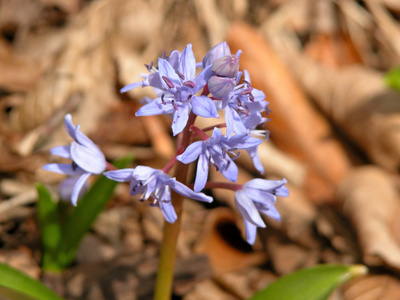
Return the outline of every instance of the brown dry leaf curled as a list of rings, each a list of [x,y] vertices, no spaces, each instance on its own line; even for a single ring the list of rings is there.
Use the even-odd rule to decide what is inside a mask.
[[[400,164],[400,97],[398,92],[390,90],[384,85],[383,74],[368,68],[357,66],[335,70],[323,67],[295,52],[285,55],[285,60],[301,83],[323,111],[361,146],[375,163],[391,171],[396,171]]]
[[[351,171],[341,184],[338,190],[338,195],[342,202],[344,212],[352,222],[358,235],[359,242],[361,246],[364,262],[369,265],[374,266],[387,265],[396,270],[400,270],[400,245],[396,242],[391,225],[394,219],[397,215],[396,213],[400,203],[395,185],[388,174],[380,168],[372,166],[363,166],[355,169]]]

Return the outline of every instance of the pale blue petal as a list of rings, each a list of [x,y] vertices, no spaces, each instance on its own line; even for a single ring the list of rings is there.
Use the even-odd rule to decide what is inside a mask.
[[[235,204],[237,208],[241,214],[244,219],[250,222],[254,225],[260,227],[266,227],[266,226],[253,202],[252,201],[246,194],[245,190],[240,190],[235,193]]]
[[[264,205],[274,205],[276,201],[276,196],[269,192],[262,191],[262,190],[245,187],[243,190],[245,190],[246,194],[252,201],[260,203]]]
[[[219,118],[216,107],[214,103],[211,99],[206,96],[196,96],[198,97],[193,97],[191,101],[192,105],[192,109],[193,113],[199,116],[207,118]]]
[[[189,145],[186,149],[181,155],[177,156],[177,160],[178,160],[185,164],[192,162],[197,159],[199,155],[203,152],[204,148],[204,142],[200,141],[198,141]]]
[[[170,105],[166,105],[162,104],[161,99],[162,98],[157,98],[152,101],[148,103],[143,106],[136,112],[135,116],[148,116],[164,114],[169,114],[173,112],[174,108]]]
[[[262,164],[258,154],[257,152],[257,148],[253,149],[254,148],[250,148],[246,150],[251,158],[256,169],[260,174],[263,174],[264,172],[264,168]]]
[[[133,174],[134,169],[132,168],[128,168],[124,169],[109,171],[102,174],[111,180],[119,182],[126,182],[130,181],[134,179]]]
[[[209,162],[207,158],[204,154],[203,154],[199,156],[199,158],[197,166],[196,177],[194,187],[194,191],[197,192],[201,191],[204,187],[207,181],[208,177],[209,166]]]
[[[180,56],[179,51],[175,50],[173,50],[170,54],[168,58],[168,62],[170,63],[173,68],[177,70],[178,68],[179,62],[179,58]]]
[[[75,126],[72,122],[72,118],[70,114],[67,114],[64,119],[64,125],[69,135],[75,140],[76,140],[75,131]]]
[[[95,156],[102,157],[104,160],[104,156],[97,146],[84,134],[80,131],[80,125],[77,125],[75,130],[75,134],[76,140],[79,144],[89,149],[93,152]]]
[[[134,178],[138,179],[136,180],[144,181],[146,180],[156,172],[158,171],[148,166],[138,166],[134,169],[133,174]]]
[[[72,191],[71,202],[74,206],[76,206],[80,193],[81,189],[84,187],[85,183],[91,174],[89,173],[84,173],[84,174],[80,176],[75,185]]]
[[[205,86],[209,79],[212,75],[213,73],[211,70],[212,65],[209,65],[209,66],[202,70],[196,77],[194,81],[195,83],[195,89],[194,87],[193,93],[196,93]]]
[[[173,190],[182,195],[185,197],[196,200],[211,203],[213,200],[213,198],[202,193],[195,192],[193,191],[183,184],[173,179],[169,184]]]
[[[251,180],[244,184],[245,188],[249,188],[258,189],[264,191],[271,192],[283,186],[287,183],[287,179],[277,180],[270,180],[257,178]]]
[[[135,82],[125,86],[124,87],[120,89],[120,93],[124,93],[128,91],[136,88],[140,86],[143,86],[143,81],[138,81],[140,82]]]
[[[194,79],[196,71],[196,64],[195,57],[192,50],[192,45],[188,44],[182,52],[179,64],[178,71],[182,73],[183,74],[185,78],[184,79],[185,81]]]
[[[75,142],[71,142],[71,155],[74,162],[85,171],[95,174],[100,174],[105,170],[106,166],[106,162],[103,157],[96,155],[99,154],[92,151],[92,150],[79,144]]]
[[[59,184],[58,190],[60,195],[60,199],[63,201],[70,202],[72,197],[72,192],[76,184],[80,177],[78,176],[71,176],[64,180]],[[89,189],[89,185],[87,181],[86,181],[81,189],[79,193],[78,198],[82,197],[87,190]]]
[[[53,163],[51,164],[47,164],[42,167],[42,169],[53,172],[62,174],[71,175],[78,175],[82,174],[82,169],[78,168],[74,168],[71,163],[69,164],[63,164]]]
[[[174,223],[177,219],[177,216],[171,201],[160,201],[159,204],[163,215],[166,221],[170,223]]]
[[[231,162],[230,163],[227,169],[226,166],[226,162],[223,166],[219,165],[221,174],[227,179],[232,182],[236,182],[238,174],[238,168],[234,162],[229,158],[226,159]]]
[[[215,127],[211,136],[207,141],[207,144],[210,145],[214,145],[218,143],[221,139],[222,135],[221,130],[219,128]]]
[[[70,159],[72,158],[70,152],[70,145],[66,145],[64,146],[58,146],[51,149],[50,152],[51,154],[59,156],[65,158]]]
[[[174,69],[170,64],[169,62],[164,59],[160,58],[159,58],[158,62],[158,66],[160,79],[163,84],[163,86],[165,90],[169,90],[169,88],[162,78],[162,76],[164,76],[171,80],[174,85],[177,86],[181,86],[181,80],[179,76],[176,73]]]
[[[242,133],[246,131],[246,128],[242,122],[242,121],[238,113],[233,109],[229,106],[225,106],[225,118],[227,126],[227,136],[232,136],[234,132],[238,134]]]
[[[189,104],[185,104],[183,105],[178,107],[174,114],[172,125],[172,129],[173,133],[174,136],[182,132],[185,127],[187,123],[191,107],[191,105]]]
[[[256,237],[257,227],[250,222],[245,219],[244,218],[245,232],[246,240],[249,244],[253,245],[255,241]]]
[[[280,214],[274,206],[266,206],[268,207],[263,206],[263,207],[258,208],[258,210],[269,217],[270,217],[278,221],[282,220],[281,219],[281,215]],[[256,202],[256,206],[257,208],[257,204]]]

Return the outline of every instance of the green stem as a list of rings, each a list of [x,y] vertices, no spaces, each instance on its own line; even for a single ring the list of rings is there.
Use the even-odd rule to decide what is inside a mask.
[[[184,197],[174,192],[172,194],[172,202],[177,215],[177,220],[172,224],[165,221],[163,232],[163,239],[161,245],[158,270],[155,289],[154,300],[167,300],[171,299],[173,279],[174,266],[176,254],[177,242],[180,230],[183,201]],[[177,147],[185,149],[190,142],[191,133],[189,130],[190,126],[194,123],[195,115],[191,113],[186,127],[183,132],[181,143],[182,144]],[[178,162],[175,173],[176,180],[183,183],[186,183],[186,178],[188,169],[188,165]]]

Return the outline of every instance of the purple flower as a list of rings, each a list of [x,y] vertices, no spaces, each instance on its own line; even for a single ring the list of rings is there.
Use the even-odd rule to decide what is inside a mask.
[[[226,97],[222,99],[222,107],[225,108],[225,118],[227,125],[227,135],[231,135],[234,133],[242,133],[248,130],[253,130],[260,124],[268,120],[263,118],[261,114],[264,110],[268,112],[268,102],[264,100],[265,96],[263,92],[251,87],[250,82],[250,78],[248,72],[244,70],[245,80],[244,78],[245,83],[236,86]],[[238,83],[240,79],[240,73],[236,82]]]
[[[185,152],[178,156],[177,157],[178,160],[186,164],[192,162],[198,158],[196,177],[194,187],[194,191],[198,192],[203,189],[207,181],[208,176],[209,164],[213,164],[217,170],[221,172],[224,177],[233,182],[237,181],[238,169],[236,165],[228,154],[238,155],[232,152],[239,149],[246,149],[256,147],[263,141],[259,139],[251,137],[246,133],[229,137],[231,138],[224,137],[219,129],[215,127],[211,137],[205,141],[198,141],[193,143],[186,148]]]
[[[172,130],[174,135],[180,133],[186,125],[191,110],[196,115],[208,118],[219,118],[214,102],[206,96],[198,96],[196,95],[206,84],[212,74],[211,69],[211,65],[207,67],[196,76],[196,63],[191,44],[188,44],[180,55],[177,51],[173,51],[169,59],[158,58],[158,69],[148,76],[144,81],[131,84],[121,89],[121,93],[139,86],[151,86],[157,89],[160,96],[149,103],[143,106],[137,111],[136,116],[146,116],[164,114],[173,114]]]
[[[160,207],[165,219],[170,223],[175,223],[177,216],[171,201],[171,188],[176,192],[188,198],[206,202],[212,202],[213,198],[202,193],[197,193],[193,191],[186,186],[162,171],[145,166],[138,166],[133,169],[124,169],[113,171],[109,171],[104,173],[105,176],[112,180],[120,182],[130,182],[130,191],[131,195],[135,195],[142,194],[141,199],[146,200],[151,199],[151,205]]]
[[[85,135],[80,131],[80,127],[73,124],[71,120],[71,114],[66,114],[64,124],[68,133],[74,140],[71,145],[59,146],[50,150],[50,153],[64,158],[71,159],[73,162],[69,164],[64,164],[58,163],[48,164],[42,167],[45,170],[77,177],[76,181],[72,189],[71,196],[71,201],[74,206],[76,206],[81,189],[84,187],[86,181],[91,174],[100,174],[106,169],[106,161],[104,155],[94,143]],[[63,193],[68,193],[67,191],[63,191]]]
[[[202,61],[202,65],[203,69],[213,64],[217,59],[222,57],[224,56],[231,55],[231,52],[229,47],[226,41],[225,41],[216,45],[208,51],[208,52],[204,57]]]
[[[259,213],[259,212],[263,213],[272,218],[280,221],[280,215],[274,206],[276,200],[276,196],[288,196],[289,192],[285,185],[287,183],[286,179],[278,180],[253,179],[244,184],[240,190],[236,191],[235,196],[235,204],[242,216],[244,220],[246,239],[249,244],[253,244],[255,240],[257,227],[266,227],[266,226]]]

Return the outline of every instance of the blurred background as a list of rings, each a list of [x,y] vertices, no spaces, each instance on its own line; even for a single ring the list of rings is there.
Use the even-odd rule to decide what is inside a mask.
[[[241,48],[240,69],[249,71],[253,86],[264,91],[271,110],[264,128],[270,130],[270,139],[258,148],[268,179],[287,178],[291,197],[278,199],[277,207],[283,217],[280,223],[264,218],[269,227],[260,230],[255,245],[251,247],[243,239],[242,220],[234,206],[233,193],[222,190],[210,191],[216,200],[210,205],[185,200],[182,232],[179,240],[173,299],[245,299],[283,275],[321,263],[366,264],[371,274],[351,282],[334,293],[330,299],[400,299],[400,220],[399,216],[400,118],[400,95],[385,84],[384,76],[387,71],[400,64],[400,2],[395,0],[247,0],[163,0],[95,0],[1,0],[0,5],[0,261],[11,265],[42,281],[68,299],[151,299],[163,224],[162,213],[129,196],[129,185],[119,185],[114,196],[82,243],[73,266],[61,274],[44,274],[40,268],[40,239],[36,217],[37,194],[33,183],[42,182],[56,193],[58,184],[64,177],[41,170],[41,166],[56,159],[48,154],[50,148],[70,141],[63,127],[64,114],[71,113],[75,123],[100,146],[109,161],[130,153],[134,154],[136,164],[145,164],[157,168],[162,167],[175,152],[169,119],[164,116],[134,118],[142,97],[153,96],[148,89],[137,89],[121,95],[118,89],[141,78],[139,73],[146,73],[145,64],[175,49],[181,50],[191,42],[198,62],[217,43],[226,40],[234,53]],[[258,176],[245,154],[238,161],[241,183]],[[221,181],[220,175],[212,170],[209,177]],[[201,127],[212,125],[202,119]]]

